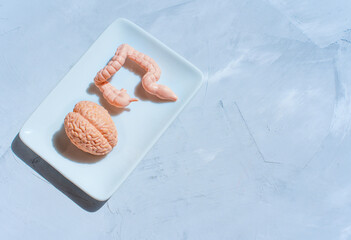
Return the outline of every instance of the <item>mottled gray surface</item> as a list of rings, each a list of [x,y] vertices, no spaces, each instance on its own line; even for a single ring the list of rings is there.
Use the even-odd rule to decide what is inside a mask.
[[[346,0],[326,1],[261,0],[193,1],[75,1],[1,1],[0,6],[0,72],[1,76],[0,135],[0,227],[1,239],[269,239],[351,239],[351,43],[351,2]],[[175,121],[119,190],[96,212],[85,211],[43,178],[14,154],[11,144],[23,123],[107,26],[119,17],[125,17],[139,25],[199,67],[206,76],[205,82],[198,94]],[[28,161],[34,166],[40,161],[35,158]],[[58,179],[58,186],[64,184]]]

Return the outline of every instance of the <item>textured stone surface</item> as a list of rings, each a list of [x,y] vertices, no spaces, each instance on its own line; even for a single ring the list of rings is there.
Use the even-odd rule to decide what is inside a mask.
[[[0,3],[0,67],[2,86],[0,97],[0,122],[4,127],[0,129],[0,187],[1,191],[0,230],[2,239],[90,239],[318,239],[351,239],[351,186],[350,181],[351,157],[351,63],[350,4],[347,0],[327,1],[258,0],[192,1],[93,1],[37,1],[9,1]],[[78,195],[74,190],[64,194],[51,185],[16,156],[10,147],[22,124],[109,24],[119,17],[125,17],[136,23],[200,68],[206,76],[205,83],[199,92],[119,189],[98,211],[91,213],[84,210],[65,195]],[[33,169],[48,169],[39,158],[32,156],[27,162]],[[64,186],[64,181],[59,180],[56,187]]]

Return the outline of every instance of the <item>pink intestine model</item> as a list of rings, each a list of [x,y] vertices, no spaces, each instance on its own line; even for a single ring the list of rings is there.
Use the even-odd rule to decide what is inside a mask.
[[[118,47],[116,52],[114,56],[104,68],[98,72],[94,80],[95,84],[100,90],[103,94],[104,98],[112,105],[121,108],[128,106],[130,102],[138,101],[138,99],[130,97],[127,93],[125,89],[118,90],[110,84],[107,80],[113,76],[124,64],[127,58],[133,61],[146,71],[145,75],[142,78],[142,85],[145,90],[149,93],[156,96],[161,99],[173,101],[177,101],[177,97],[173,91],[168,87],[164,85],[157,84],[157,82],[160,78],[161,70],[157,64],[153,59],[146,55],[137,51],[133,48],[127,44],[123,44]]]
[[[73,112],[68,113],[64,121],[65,131],[70,140],[75,146],[84,151],[94,155],[104,155],[110,152],[117,143],[118,139],[117,138],[118,134],[114,123],[111,117],[103,107],[95,103],[88,101],[81,101],[75,105]]]

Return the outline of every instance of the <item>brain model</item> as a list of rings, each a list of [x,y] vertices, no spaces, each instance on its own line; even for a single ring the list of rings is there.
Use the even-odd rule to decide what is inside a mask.
[[[80,149],[94,155],[104,155],[110,152],[117,143],[117,131],[113,121],[107,111],[101,106],[95,103],[88,101],[81,101],[75,105],[73,112],[68,113],[64,121],[64,125],[66,133],[72,143]]]

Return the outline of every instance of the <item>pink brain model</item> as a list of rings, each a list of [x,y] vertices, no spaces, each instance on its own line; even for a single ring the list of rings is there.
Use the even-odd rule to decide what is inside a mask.
[[[112,105],[122,108],[128,106],[130,102],[137,101],[138,99],[130,97],[127,93],[125,89],[118,90],[111,85],[107,80],[113,76],[124,64],[127,58],[133,61],[146,71],[145,75],[142,78],[142,85],[145,90],[149,93],[158,97],[158,98],[172,101],[176,101],[177,97],[173,91],[169,87],[162,85],[156,83],[160,78],[161,70],[157,64],[153,59],[146,55],[137,51],[133,48],[127,44],[121,44],[118,48],[114,56],[104,68],[98,72],[94,80],[95,84],[100,90],[103,94],[104,98]]]
[[[81,101],[75,105],[73,112],[68,113],[64,121],[64,125],[66,133],[72,143],[80,149],[94,155],[104,155],[110,152],[117,143],[117,131],[114,123],[107,111],[104,108],[97,104],[89,101]]]

